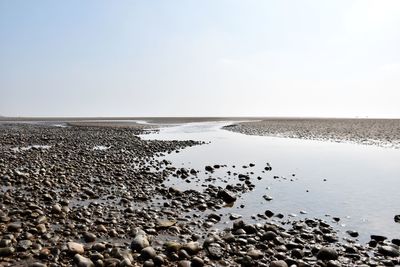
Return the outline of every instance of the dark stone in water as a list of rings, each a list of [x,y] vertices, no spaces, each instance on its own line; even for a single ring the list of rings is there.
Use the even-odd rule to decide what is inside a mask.
[[[348,234],[352,237],[354,237],[354,238],[359,236],[359,233],[355,231],[349,230],[345,232]]]
[[[400,223],[400,215],[395,215],[394,217],[394,221],[397,223]]]
[[[265,214],[267,217],[272,217],[274,214],[272,211],[268,210],[267,211],[266,209]]]
[[[378,242],[382,242],[387,239],[387,237],[379,235],[371,235],[371,239],[376,241]]]
[[[224,190],[220,190],[218,193],[218,197],[222,199],[227,203],[231,203],[236,201],[237,198],[234,193],[225,189]]]
[[[205,170],[209,172],[213,172],[214,168],[213,170],[213,167],[209,166],[207,166],[206,165]]]

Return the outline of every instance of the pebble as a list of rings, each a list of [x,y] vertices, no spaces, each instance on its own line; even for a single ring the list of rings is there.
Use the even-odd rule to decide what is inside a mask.
[[[321,260],[327,260],[325,261],[333,260],[337,260],[338,258],[338,254],[334,248],[328,247],[324,247],[320,249],[317,255],[317,258]]]
[[[82,244],[74,242],[68,242],[67,244],[68,250],[70,253],[75,254],[83,254],[84,252],[84,246]]]
[[[398,257],[400,256],[400,252],[398,247],[393,247],[396,245],[390,246],[392,245],[386,245],[382,246],[379,246],[377,251],[383,255],[393,257]]]
[[[285,261],[281,260],[276,260],[278,261],[273,261],[270,263],[270,267],[288,267],[288,265]]]
[[[77,254],[74,257],[74,259],[78,267],[93,267],[95,266],[93,262],[89,259],[81,255]]]

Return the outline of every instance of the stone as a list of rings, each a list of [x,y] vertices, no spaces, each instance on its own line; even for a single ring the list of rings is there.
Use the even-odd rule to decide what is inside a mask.
[[[180,267],[189,267],[191,266],[191,262],[187,260],[182,260],[178,262],[177,266]]]
[[[336,260],[330,260],[329,262],[328,260],[327,267],[340,267],[342,266],[340,262]]]
[[[63,213],[62,212],[62,207],[58,204],[54,204],[52,207],[52,213],[57,214]]]
[[[90,259],[78,254],[77,253],[74,257],[74,260],[78,267],[93,267],[95,266],[93,262]]]
[[[320,249],[317,254],[317,258],[321,260],[327,261],[332,260],[337,260],[338,258],[338,254],[334,248],[328,247],[324,247]]]
[[[222,247],[217,243],[212,243],[207,246],[207,248],[208,256],[213,259],[221,259],[224,254],[224,251]]]
[[[218,197],[220,198],[227,203],[231,203],[235,202],[237,198],[235,194],[232,192],[226,189],[222,190],[221,189],[218,193]]]
[[[395,215],[394,217],[394,221],[397,223],[400,223],[400,215]]]
[[[135,251],[140,251],[144,248],[149,246],[150,245],[146,235],[142,233],[136,235],[131,243],[131,249]]]
[[[258,259],[263,258],[264,255],[262,251],[257,249],[249,249],[251,250],[247,251],[247,255],[252,258],[254,259]]]
[[[25,251],[29,249],[32,245],[32,242],[29,240],[21,240],[18,242],[17,249],[20,250]]]
[[[378,242],[382,242],[387,239],[387,237],[379,235],[371,235],[371,239],[376,241]]]
[[[193,255],[197,254],[201,249],[201,247],[199,243],[200,242],[196,242],[190,241],[192,242],[188,242],[188,243],[183,245],[183,249],[184,249],[189,253]]]
[[[18,232],[21,228],[21,224],[17,223],[10,223],[7,227],[7,231],[10,232]]]
[[[11,256],[15,251],[16,250],[12,247],[2,247],[4,248],[0,248],[0,257],[4,257]]]
[[[270,267],[288,267],[287,263],[285,261],[281,260],[276,260],[278,261],[273,261],[270,263]]]
[[[359,233],[355,231],[349,230],[345,232],[352,237],[354,237],[354,238],[359,236]]]
[[[83,254],[84,252],[84,246],[82,244],[75,242],[68,242],[67,244],[68,250],[70,253],[75,254]]]
[[[94,242],[96,239],[96,235],[92,233],[88,232],[84,232],[83,236],[86,243],[87,242]]]
[[[213,172],[214,168],[213,170],[213,167],[209,166],[206,166],[205,169],[207,172]]]
[[[391,245],[387,245],[383,246],[379,246],[377,251],[383,255],[393,257],[398,257],[400,256],[400,252],[399,249],[394,247],[396,245],[390,246]]]
[[[151,259],[155,258],[157,254],[156,253],[156,252],[153,247],[149,246],[144,248],[141,250],[141,256],[144,260]]]
[[[203,267],[204,265],[204,263],[203,259],[202,259],[198,257],[193,257],[191,261],[191,267]]]

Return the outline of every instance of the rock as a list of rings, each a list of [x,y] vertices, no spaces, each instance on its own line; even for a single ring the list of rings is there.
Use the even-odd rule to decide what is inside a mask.
[[[400,215],[395,215],[394,217],[394,221],[397,223],[400,223]]]
[[[330,260],[329,262],[328,260],[327,267],[340,267],[342,266],[339,261],[334,260]]]
[[[157,220],[157,228],[160,229],[166,229],[176,224],[176,221],[166,220]]]
[[[338,258],[338,254],[334,248],[328,247],[322,247],[317,254],[317,258],[321,260],[327,261],[332,260],[337,260]]]
[[[155,266],[154,261],[150,259],[151,260],[147,260],[143,263],[143,267],[154,267]]]
[[[359,233],[355,231],[349,230],[345,232],[348,234],[352,237],[354,237],[354,238],[359,236]]]
[[[213,167],[209,166],[206,166],[205,169],[207,172],[213,172],[214,168],[213,170]]]
[[[4,257],[11,256],[15,251],[16,250],[12,247],[2,247],[4,248],[0,248],[0,257]]]
[[[371,235],[371,239],[376,241],[378,242],[382,242],[387,239],[387,237],[379,235]]]
[[[187,251],[189,253],[193,255],[197,254],[201,249],[201,247],[199,243],[200,242],[195,242],[191,241],[191,242],[186,243],[188,244],[183,245],[183,249]]]
[[[63,213],[62,212],[62,207],[58,204],[56,204],[52,206],[52,213],[57,214]]]
[[[391,242],[396,245],[399,246],[400,246],[400,239],[392,239]]]
[[[149,246],[150,245],[146,235],[144,233],[140,233],[136,235],[131,243],[131,249],[135,251],[140,251],[144,248]]]
[[[264,254],[263,252],[257,249],[249,249],[251,250],[247,251],[247,255],[252,258],[254,259],[258,259],[263,258]]]
[[[217,243],[212,243],[207,246],[207,248],[208,256],[213,259],[221,259],[224,254],[224,251],[222,247]]]
[[[74,242],[68,242],[67,244],[68,250],[70,253],[75,254],[83,254],[84,252],[84,246],[82,244]]]
[[[236,201],[237,197],[236,196],[233,192],[226,190],[228,189],[223,189],[218,192],[218,197],[222,199],[227,203],[231,203]]]
[[[268,195],[263,195],[263,198],[268,201],[274,200],[272,199],[274,198]]]
[[[394,247],[396,245],[390,246],[391,245],[387,245],[383,246],[379,246],[377,251],[383,255],[393,257],[398,257],[400,256],[400,252],[399,249]]]
[[[141,256],[144,260],[151,259],[155,258],[157,254],[156,253],[156,252],[153,247],[149,246],[144,248],[141,250]]]
[[[32,242],[29,240],[22,240],[18,242],[17,249],[20,250],[25,251],[29,249],[32,245]]]
[[[44,263],[39,262],[35,262],[30,264],[29,263],[29,267],[46,267],[48,266]]]
[[[204,262],[201,258],[197,257],[193,257],[191,261],[191,267],[202,267],[204,266]]]
[[[291,256],[297,259],[302,259],[304,256],[304,252],[300,249],[296,248],[298,249],[293,249],[291,252]]]
[[[267,211],[266,209],[265,214],[267,217],[272,217],[274,214],[272,211],[268,210]]]
[[[77,254],[74,256],[74,260],[78,267],[93,267],[95,266],[93,262],[89,259],[81,255]]]
[[[189,267],[191,266],[191,262],[187,260],[182,260],[178,262],[177,266],[180,267]]]
[[[38,224],[36,227],[36,228],[40,234],[43,234],[47,232],[47,230],[45,224]]]
[[[17,223],[10,223],[7,227],[7,231],[10,232],[18,232],[21,228],[21,224]]]
[[[164,243],[164,248],[165,246],[166,251],[171,252],[175,252],[180,251],[178,250],[182,248],[182,245],[176,242],[172,241],[167,241],[169,242]]]
[[[219,221],[221,220],[221,216],[217,215],[219,214],[214,213],[210,213],[208,216],[208,219],[213,219],[211,220]]]
[[[277,237],[277,234],[275,232],[271,231],[267,231],[267,233],[266,231],[264,235],[263,233],[262,240],[270,241],[273,240]]]
[[[86,243],[87,242],[94,242],[96,239],[96,235],[92,233],[88,232],[84,232],[83,236]]]
[[[231,213],[229,217],[230,220],[234,220],[238,219],[242,217],[242,215],[233,213]]]
[[[96,251],[101,252],[105,250],[106,250],[106,245],[103,243],[95,243],[92,247],[92,249]]]
[[[278,261],[273,261],[270,263],[270,267],[288,267],[287,263],[285,261],[281,260],[276,260]]]

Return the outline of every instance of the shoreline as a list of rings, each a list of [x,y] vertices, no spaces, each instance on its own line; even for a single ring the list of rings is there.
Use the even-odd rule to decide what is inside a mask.
[[[331,226],[321,219],[310,219],[290,222],[290,227],[282,227],[279,214],[272,214],[269,210],[259,212],[261,223],[247,224],[234,214],[228,218],[222,217],[218,211],[244,193],[251,194],[240,185],[229,183],[225,189],[210,185],[202,192],[193,190],[182,191],[172,187],[164,187],[163,182],[169,174],[179,177],[186,182],[196,178],[199,172],[207,172],[212,177],[215,166],[204,166],[203,170],[186,169],[157,158],[166,153],[176,153],[188,146],[202,145],[195,141],[169,141],[143,140],[136,136],[144,133],[144,128],[124,127],[83,125],[64,128],[39,125],[9,125],[0,125],[1,143],[1,162],[1,233],[0,264],[10,265],[22,262],[32,266],[71,265],[75,263],[81,266],[101,266],[142,264],[146,266],[200,266],[214,264],[229,266],[312,266],[371,265],[375,262],[399,264],[398,239],[388,242],[383,236],[373,236],[369,246],[359,245],[354,238],[347,243],[342,243]],[[234,226],[213,231],[212,226],[224,220],[232,221]],[[252,189],[251,177],[243,177],[242,184]],[[15,147],[27,149],[12,151]]]
[[[351,143],[367,145],[373,145],[381,147],[388,147],[400,149],[400,120],[396,119],[304,119],[270,119],[259,121],[243,122],[223,127],[223,129],[248,135],[267,136],[286,138],[290,138],[314,140],[322,141]]]

